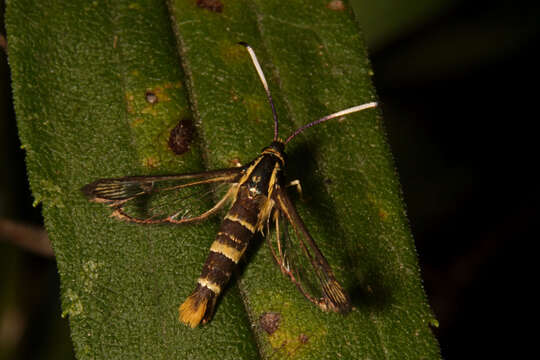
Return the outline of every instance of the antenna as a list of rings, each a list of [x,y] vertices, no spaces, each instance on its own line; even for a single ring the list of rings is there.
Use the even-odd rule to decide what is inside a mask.
[[[326,116],[303,126],[299,128],[287,138],[284,144],[286,144],[296,136],[308,128],[326,121],[339,117],[367,109],[376,107],[378,105],[376,101],[363,104],[348,108]],[[249,44],[242,42],[237,43],[247,48],[247,50],[255,67],[266,94],[271,107],[274,120],[274,141],[278,141],[278,120],[276,111],[272,99],[266,79],[254,51]]]
[[[285,145],[296,136],[302,132],[306,129],[313,126],[326,121],[349,114],[361,111],[367,109],[376,107],[378,105],[377,102],[371,102],[345,109],[335,113],[331,114],[312,122],[302,126],[289,136],[284,143]]]
[[[267,82],[265,78],[264,74],[254,51],[248,43],[242,42],[237,43],[247,48],[247,50],[255,67],[261,82],[262,83],[271,107],[274,120],[274,141],[278,141],[278,122],[277,115],[272,99]]]

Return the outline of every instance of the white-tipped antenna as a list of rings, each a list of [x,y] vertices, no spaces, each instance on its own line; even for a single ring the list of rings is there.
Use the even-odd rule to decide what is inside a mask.
[[[242,42],[237,43],[247,48],[247,50],[255,67],[259,77],[262,83],[271,107],[274,120],[274,141],[278,141],[278,122],[277,115],[272,99],[267,82],[265,78],[264,74],[254,51],[248,43]]]
[[[378,105],[377,102],[370,102],[364,104],[345,109],[332,114],[326,116],[322,118],[307,124],[301,127],[288,137],[284,143],[287,144],[290,140],[303,131],[308,128],[328,120],[332,119],[353,113],[361,111],[367,109],[376,107]]]

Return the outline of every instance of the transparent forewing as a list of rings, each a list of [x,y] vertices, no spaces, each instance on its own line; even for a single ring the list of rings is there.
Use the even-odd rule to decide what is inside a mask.
[[[102,179],[85,186],[82,190],[91,201],[107,204],[114,209],[113,215],[124,220],[141,223],[184,223],[202,220],[216,212],[235,196],[238,182],[244,168],[234,168],[208,172],[166,176],[143,176],[108,179]]]
[[[314,242],[292,203],[283,189],[277,189],[274,196],[276,207],[269,221],[268,237],[272,252],[283,273],[287,275],[305,297],[325,311],[348,312],[351,306],[349,298],[335,277],[328,263]]]

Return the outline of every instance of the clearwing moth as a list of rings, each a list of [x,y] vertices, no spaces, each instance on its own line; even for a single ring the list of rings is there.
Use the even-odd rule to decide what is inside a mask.
[[[347,313],[351,308],[350,298],[335,277],[331,268],[308,231],[286,191],[287,184],[283,175],[286,159],[284,149],[286,144],[305,129],[323,122],[377,106],[375,101],[349,108],[329,115],[300,127],[283,141],[278,136],[278,121],[276,112],[264,74],[253,50],[248,44],[241,42],[249,54],[262,84],[271,107],[274,121],[274,138],[270,145],[262,150],[261,154],[245,166],[204,172],[164,176],[136,176],[119,178],[101,179],[83,187],[82,191],[92,201],[109,205],[113,211],[112,215],[122,220],[143,224],[187,224],[204,220],[225,207],[229,207],[208,255],[195,289],[179,308],[179,320],[193,328],[200,323],[207,323],[212,317],[217,299],[256,232],[264,233],[273,256],[282,273],[287,275],[305,297],[324,311]],[[176,213],[140,215],[129,210],[129,206],[142,198],[150,198],[171,191],[178,193],[179,209]],[[227,187],[225,195],[210,208],[197,208],[193,203],[210,197],[214,190],[208,190],[208,185]]]

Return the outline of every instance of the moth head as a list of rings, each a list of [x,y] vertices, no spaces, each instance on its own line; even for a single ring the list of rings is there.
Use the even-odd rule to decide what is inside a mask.
[[[285,143],[281,140],[274,140],[269,146],[264,148],[262,151],[263,154],[269,154],[274,156],[280,160],[282,166],[283,165],[284,165],[286,159],[286,155],[284,151],[285,145]]]
[[[273,141],[268,147],[282,154],[284,153],[285,145],[284,141],[278,140],[277,141]]]

